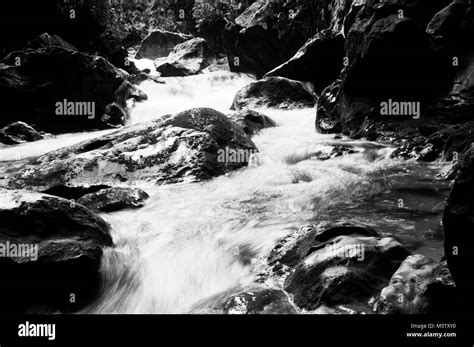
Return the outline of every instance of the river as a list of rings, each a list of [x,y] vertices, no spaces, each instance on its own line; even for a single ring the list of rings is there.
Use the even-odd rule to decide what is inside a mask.
[[[213,312],[213,297],[244,287],[251,282],[263,263],[262,259],[275,245],[278,240],[305,224],[320,221],[347,221],[371,225],[385,235],[394,236],[414,253],[422,253],[437,260],[441,259],[443,238],[440,223],[444,201],[449,191],[447,183],[432,180],[438,170],[438,166],[390,159],[393,149],[389,145],[318,134],[314,131],[315,109],[290,110],[260,109],[278,123],[278,127],[265,129],[252,139],[260,151],[252,165],[225,176],[218,177],[206,182],[157,186],[137,182],[150,196],[144,208],[100,215],[111,224],[115,248],[105,250],[102,267],[103,285],[99,298],[85,309],[82,313],[166,313]],[[165,79],[166,83],[144,82],[140,87],[149,97],[148,101],[136,104],[129,123],[134,124],[195,107],[212,107],[228,115],[235,92],[252,81],[252,77],[223,71],[216,71],[196,76]],[[95,137],[108,131],[62,135],[37,142],[12,147],[0,146],[0,173],[12,165],[20,165],[25,158],[37,156],[50,150]],[[333,145],[351,146],[355,153],[327,160],[317,160],[321,153],[330,152]]]

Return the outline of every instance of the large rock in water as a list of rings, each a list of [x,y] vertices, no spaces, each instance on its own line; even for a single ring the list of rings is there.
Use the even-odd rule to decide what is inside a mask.
[[[282,77],[270,77],[253,82],[238,91],[234,99],[231,109],[236,110],[251,108],[257,108],[266,107],[287,109],[298,108],[313,107],[316,102],[316,96],[310,88],[302,82],[290,80]]]
[[[338,77],[343,66],[344,48],[345,39],[341,34],[325,31],[316,35],[307,42],[291,59],[267,73],[264,77],[277,76],[283,77],[294,80],[312,82],[316,92],[320,93],[324,88]]]
[[[3,100],[0,126],[16,121],[24,121],[38,129],[53,132],[60,132],[77,131],[123,125],[127,116],[126,107],[126,99],[138,94],[135,87],[126,81],[126,76],[104,58],[54,46],[48,46],[37,50],[28,49],[10,54],[4,60],[4,64],[0,64],[0,94]],[[121,112],[117,118],[107,114],[111,104],[119,108]]]
[[[103,249],[113,245],[108,224],[86,208],[68,200],[42,194],[0,189],[0,269],[2,276],[0,283],[0,300],[3,312],[22,312],[33,309],[52,311],[57,310],[69,312],[84,306],[97,294],[100,288],[100,276],[99,271]]]
[[[12,145],[27,142],[31,142],[39,140],[45,137],[33,128],[27,124],[23,122],[15,122],[7,126],[0,130],[0,142],[6,144]]]
[[[417,254],[408,257],[402,264],[392,277],[389,283],[371,303],[372,308],[376,313],[383,314],[421,314],[445,312],[452,312],[452,304],[456,296],[454,283],[445,261],[440,264],[431,259],[421,254]]]
[[[251,137],[263,129],[277,126],[277,123],[269,117],[261,113],[251,110],[242,110],[229,115],[228,116],[229,118],[243,128],[246,134]]]
[[[164,58],[155,60],[155,64],[156,70],[160,73],[162,77],[177,76],[186,76],[198,74],[202,70],[207,67],[213,62],[215,58],[206,41],[201,38],[194,38],[176,46],[167,58]]]
[[[453,188],[448,199],[443,218],[443,224],[445,232],[445,254],[448,264],[450,270],[459,292],[458,300],[459,308],[468,312],[472,312],[474,305],[474,301],[472,298],[472,292],[474,289],[474,277],[472,273],[472,269],[474,262],[474,149],[471,148],[466,154],[463,160],[457,177],[454,183]]]
[[[276,247],[271,251],[268,257],[268,262],[270,266],[279,265],[283,265],[291,267],[295,266],[314,251],[313,246],[321,244],[339,236],[345,236],[356,235],[368,237],[376,237],[381,236],[374,230],[366,226],[355,225],[348,223],[321,223],[313,225],[307,225],[300,228],[294,233],[280,240]]]
[[[271,281],[284,281],[284,290],[293,296],[293,303],[304,309],[313,310],[326,305],[333,308],[341,306],[351,307],[357,311],[371,312],[368,302],[370,297],[378,294],[404,259],[410,254],[400,243],[391,238],[384,238],[369,226],[344,223],[319,223],[314,225],[303,226],[293,233],[282,239],[270,253],[267,259],[269,270],[264,274],[263,278],[271,276]]]
[[[149,198],[148,194],[142,190],[137,188],[130,188],[114,187],[100,190],[96,192],[90,193],[80,197],[77,201],[77,203],[97,212],[111,212],[129,208],[138,208],[144,206],[145,200]]]
[[[290,302],[287,294],[281,290],[259,286],[252,286],[237,294],[233,295],[224,303],[223,308],[224,312],[228,314],[296,314],[297,312]]]
[[[294,302],[300,307],[312,310],[324,303],[329,305],[352,304],[366,304],[370,296],[381,289],[396,269],[409,253],[401,244],[391,238],[382,238],[355,236],[339,236],[319,246],[300,263],[285,281],[285,290],[294,295]]]
[[[136,55],[136,59],[141,59],[145,58],[150,59],[155,59],[161,57],[165,57],[169,55],[172,51],[174,47],[192,38],[192,36],[179,33],[176,33],[163,30],[158,30],[149,34],[141,43],[141,45]]]
[[[160,184],[208,179],[229,172],[247,165],[250,155],[258,150],[242,129],[220,112],[206,108],[199,108],[185,111],[173,116],[167,116],[154,121],[125,128],[110,134],[69,147],[63,148],[49,153],[32,160],[18,171],[10,174],[8,183],[13,187],[27,187],[34,190],[44,191],[56,187],[77,187],[89,185],[100,185],[113,186],[124,182],[143,181],[152,181]]]

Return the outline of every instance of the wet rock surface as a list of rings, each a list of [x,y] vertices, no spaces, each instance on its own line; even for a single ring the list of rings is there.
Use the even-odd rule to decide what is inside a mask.
[[[203,180],[233,171],[247,165],[251,153],[257,150],[252,141],[248,138],[243,129],[220,112],[206,108],[196,108],[154,121],[125,128],[107,135],[77,145],[56,150],[32,160],[19,171],[11,174],[9,183],[10,187],[20,187],[43,191],[59,186],[74,187],[88,185],[104,185],[111,186],[126,182],[141,181],[152,181],[160,184],[187,181]]]
[[[262,287],[252,287],[245,290],[245,291],[232,296],[224,303],[224,313],[229,314],[296,314],[297,310],[292,305],[289,300],[288,296],[284,291],[280,290]]]
[[[74,311],[90,302],[98,293],[100,286],[99,270],[103,249],[113,245],[109,230],[109,225],[101,218],[88,209],[69,200],[46,195],[14,190],[1,189],[0,213],[1,217],[0,234],[3,255],[0,259],[0,266],[3,278],[0,287],[2,306],[5,312],[24,312],[39,307],[52,311],[58,310],[67,312]],[[70,300],[73,294],[75,300]]]
[[[312,90],[302,82],[291,80],[281,77],[269,77],[252,83],[238,91],[235,97],[231,108],[234,110],[240,110],[249,108],[270,107],[285,109],[301,108],[308,107],[313,107],[316,102],[316,97]]]
[[[261,130],[266,128],[273,127],[277,126],[276,122],[269,117],[261,113],[251,110],[245,110],[233,113],[228,116],[229,118],[243,128],[243,129],[248,136],[253,136]]]
[[[363,313],[370,313],[369,300],[377,295],[386,286],[393,274],[410,253],[397,241],[390,237],[384,237],[369,226],[346,223],[332,223],[323,222],[315,224],[304,226],[282,239],[269,254],[267,258],[268,270],[261,273],[255,283],[280,283],[284,291],[298,310],[313,312],[340,314]]]
[[[201,38],[194,38],[178,45],[175,47],[168,57],[156,59],[155,64],[156,70],[160,73],[162,77],[179,76],[188,76],[197,74],[207,67],[213,62],[215,58],[206,41]]]
[[[294,80],[312,82],[316,92],[320,93],[328,84],[332,82],[338,77],[343,66],[344,48],[344,39],[341,34],[335,33],[328,31],[324,31],[319,33],[309,40],[300,49],[291,59],[267,73],[264,77],[277,76],[283,77]]]
[[[324,30],[335,32],[342,32],[345,25],[350,28],[351,18],[346,19],[351,9],[352,1],[341,1],[327,0],[315,2],[299,1],[285,2],[265,1],[255,2],[236,18],[234,22],[225,26],[223,37],[223,45],[228,57],[231,71],[253,73],[259,78],[292,58],[305,43],[316,34]],[[298,67],[299,70],[305,67]]]
[[[136,88],[127,82],[124,75],[114,66],[105,59],[101,57],[75,51],[57,46],[48,46],[43,48],[33,49],[10,53],[4,60],[4,64],[0,64],[0,94],[4,97],[2,125],[17,121],[24,121],[40,130],[55,132],[63,132],[102,128],[125,124],[126,113],[117,119],[107,115],[107,107],[113,104],[125,111],[127,98],[134,97],[136,93]],[[139,99],[143,100],[144,94],[140,93]]]
[[[142,41],[139,49],[136,55],[136,59],[141,59],[145,58],[150,59],[155,59],[161,57],[165,57],[169,55],[173,50],[176,46],[192,38],[190,35],[186,35],[178,33],[171,32],[163,30],[158,30],[151,33]]]
[[[380,294],[370,304],[374,311],[379,314],[421,314],[445,312],[450,312],[452,309],[452,302],[446,298],[455,298],[455,286],[451,274],[447,266],[446,261],[439,263],[421,254],[408,256],[394,274],[391,279],[388,286],[383,289]]]
[[[346,64],[337,80],[326,87],[318,101],[316,121],[316,130],[322,133],[343,133],[354,138],[364,138],[392,143],[398,148],[394,156],[431,162],[439,158],[449,160],[454,149],[450,147],[451,137],[462,136],[455,127],[459,125],[472,131],[472,59],[474,47],[467,37],[473,34],[472,15],[472,4],[467,1],[437,1],[429,3],[422,1],[407,2],[395,0],[381,4],[369,1],[347,15],[353,22],[347,31],[345,46]],[[411,103],[420,108],[417,115],[412,112],[390,112],[386,115],[382,110],[382,102]],[[465,134],[463,142],[470,142],[470,136]],[[459,153],[463,154],[466,148],[461,148]]]
[[[0,142],[6,144],[11,145],[18,144],[26,142],[31,142],[39,140],[44,138],[44,136],[33,128],[27,124],[23,122],[16,122],[8,125],[0,130]]]
[[[339,236],[319,249],[314,251],[300,262],[295,269],[285,281],[285,290],[294,295],[294,304],[307,309],[315,309],[322,303],[333,305],[366,302],[369,296],[384,284],[408,253],[401,244],[390,238],[379,239],[372,237],[348,236]]]
[[[78,199],[77,203],[97,212],[111,212],[129,208],[136,208],[143,207],[149,196],[147,193],[140,189],[116,187],[100,190],[98,192],[86,194]]]

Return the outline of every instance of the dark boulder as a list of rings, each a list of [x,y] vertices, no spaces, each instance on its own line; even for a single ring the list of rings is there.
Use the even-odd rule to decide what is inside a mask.
[[[447,92],[439,101],[435,106],[435,110],[442,118],[445,124],[463,124],[472,120],[472,113],[474,110],[474,50],[473,53],[461,56],[459,56],[459,66],[454,76],[452,86]]]
[[[9,54],[4,61],[7,65],[0,65],[0,94],[5,101],[2,105],[3,109],[3,115],[0,125],[4,125],[15,121],[24,121],[39,129],[54,132],[63,132],[102,128],[124,124],[125,119],[119,119],[113,124],[105,117],[107,105],[115,103],[126,109],[126,94],[123,90],[132,88],[130,84],[123,86],[126,79],[124,74],[102,57],[91,55],[54,46],[49,46],[36,50],[29,49]],[[116,94],[120,87],[121,94]]]
[[[291,80],[281,77],[269,77],[252,83],[238,91],[234,99],[231,109],[236,110],[251,108],[259,108],[264,107],[288,109],[297,108],[313,107],[316,102],[316,96],[310,88],[302,82]]]
[[[448,57],[440,56],[431,50],[427,36],[418,22],[410,18],[393,14],[373,22],[368,21],[351,29],[346,45],[346,51],[350,64],[343,72],[341,83],[323,92],[324,96],[319,100],[316,127],[319,131],[326,132],[341,131],[354,137],[370,136],[371,126],[376,129],[390,121],[415,123],[420,118],[429,118],[428,111],[429,107],[449,86],[453,71],[451,62]],[[414,103],[420,109],[418,114],[385,115],[382,110],[382,104],[392,102]]]
[[[392,0],[381,3],[367,2],[356,13],[351,27],[346,36],[346,48],[347,64],[339,79],[324,90],[318,101],[316,124],[317,131],[324,133],[343,133],[354,138],[364,137],[371,140],[392,142],[398,149],[393,155],[405,158],[413,158],[424,161],[433,161],[439,158],[448,159],[452,151],[449,138],[456,136],[456,142],[469,142],[470,135],[459,140],[460,132],[454,128],[462,124],[470,132],[474,99],[472,83],[474,46],[471,39],[474,29],[472,1],[416,0],[410,1]],[[386,116],[382,111],[382,105],[390,101],[419,104],[420,113],[415,116],[411,114]]]
[[[26,44],[25,49],[33,49],[35,50],[52,46],[59,47],[77,52],[77,48],[57,35],[51,35],[47,33],[43,33],[36,38],[30,41]]]
[[[242,110],[229,115],[228,116],[229,118],[243,128],[246,134],[251,137],[263,129],[277,126],[277,123],[267,116],[261,113],[251,110]]]
[[[369,227],[360,225],[355,225],[348,223],[320,223],[318,224],[308,225],[300,228],[294,233],[282,239],[272,251],[268,257],[268,262],[271,267],[279,263],[287,266],[294,267],[313,251],[315,246],[317,247],[331,239],[343,235],[347,236],[354,235],[359,236],[376,237],[380,236],[377,232]]]
[[[285,281],[285,291],[293,294],[295,304],[302,308],[312,310],[323,304],[338,306],[342,304],[351,304],[368,305],[368,298],[382,289],[390,277],[400,264],[409,254],[403,246],[392,238],[382,238],[354,236],[339,236],[321,245],[300,262]]]
[[[100,137],[72,146],[56,150],[31,160],[17,172],[11,172],[8,183],[13,187],[27,187],[33,190],[44,191],[57,187],[76,187],[98,185],[115,186],[127,181],[151,181],[161,184],[202,180],[224,174],[248,165],[250,155],[258,150],[241,128],[220,112],[206,108],[198,108],[185,111],[173,116],[169,116],[146,123],[134,125]]]
[[[209,66],[215,59],[214,55],[205,40],[201,38],[194,38],[176,46],[167,58],[160,58],[155,60],[155,64],[156,70],[160,73],[162,77],[179,76],[186,76],[198,74],[205,68]]]
[[[129,60],[129,55],[127,50],[112,38],[101,37],[98,41],[94,43],[96,50],[94,47],[90,47],[85,52],[94,52],[95,55],[99,55],[105,58],[115,66],[124,70],[132,74],[139,73],[139,71],[133,62]],[[58,47],[69,50],[78,51],[77,48],[57,35],[51,35],[47,33],[43,33],[36,38],[28,42],[23,49],[24,50],[31,49],[36,50],[49,47]]]
[[[33,128],[27,124],[23,122],[16,122],[12,123],[0,130],[0,142],[6,144],[12,145],[27,142],[31,142],[43,139],[45,137]]]
[[[304,38],[296,38],[292,35],[290,36],[282,37],[277,27],[273,28],[271,21],[276,15],[274,7],[269,1],[256,1],[243,12],[240,16],[236,18],[235,23],[226,25],[223,37],[224,45],[228,58],[230,70],[234,72],[247,72],[255,74],[260,79],[264,74],[290,58],[304,42]]]
[[[136,208],[143,207],[146,199],[149,197],[147,193],[140,189],[115,187],[97,191],[97,192],[87,194],[81,197],[77,201],[77,203],[97,212],[112,212],[129,208]]]
[[[297,312],[290,302],[287,294],[281,290],[269,288],[262,286],[255,286],[246,289],[240,293],[231,296],[224,304],[224,312],[228,314],[296,314]]]
[[[474,150],[471,148],[466,154],[462,161],[459,171],[448,199],[443,218],[443,223],[445,234],[445,241],[444,245],[447,262],[459,292],[458,300],[459,308],[467,312],[471,312],[474,307],[474,302],[472,299],[472,291],[474,288],[474,279],[472,275],[472,265],[474,262],[474,160]]]
[[[343,67],[344,48],[345,38],[340,34],[325,31],[317,34],[306,43],[291,59],[267,73],[264,77],[277,76],[283,77],[294,80],[312,82],[316,92],[320,93],[324,88],[338,77]]]
[[[146,58],[149,59],[154,59],[168,56],[178,44],[180,44],[192,38],[192,36],[179,33],[176,33],[163,30],[158,30],[151,33],[142,41],[139,49],[135,57],[135,58],[140,59]]]
[[[340,1],[331,0],[317,1],[281,1],[261,0],[256,1],[243,12],[240,16],[235,19],[235,23],[229,23],[226,27],[223,36],[224,47],[227,54],[231,71],[253,73],[260,79],[268,72],[287,61],[304,45],[306,41],[319,32],[327,29],[334,32],[342,32],[345,25],[350,27],[351,19],[344,23],[345,19],[351,8],[353,2],[348,0]]]
[[[109,48],[105,51],[98,52],[104,56],[115,66],[122,69],[131,74],[137,74],[141,72],[136,66],[134,62],[130,60],[129,54],[126,48],[122,46],[118,45],[113,45],[115,46]]]
[[[318,99],[317,106],[316,120],[315,124],[316,130],[320,133],[326,134],[331,133],[338,133],[342,132],[342,126],[339,117],[338,103],[341,84],[341,80],[337,80],[331,84],[324,89]]]
[[[377,297],[372,300],[370,304],[374,311],[379,314],[421,314],[447,312],[452,312],[452,305],[451,300],[456,296],[454,283],[447,267],[446,261],[439,263],[421,254],[408,256],[392,277],[387,287],[384,288]]]
[[[89,303],[97,294],[100,288],[100,276],[99,271],[103,248],[113,246],[108,224],[86,208],[71,201],[46,195],[21,191],[2,190],[2,201],[0,205],[0,236],[3,254],[0,258],[0,268],[3,276],[0,286],[2,308],[4,312],[23,312],[36,308],[52,312],[58,310],[65,312],[75,311]]]
[[[472,42],[472,36],[474,33],[474,6],[467,1],[460,1],[456,0],[435,14],[428,25],[426,31],[430,36],[433,48],[440,50],[448,50],[458,53],[469,52],[473,50],[474,46]]]

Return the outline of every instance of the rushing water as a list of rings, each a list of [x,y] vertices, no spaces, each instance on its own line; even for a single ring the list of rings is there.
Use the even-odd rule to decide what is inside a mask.
[[[105,250],[102,268],[104,283],[101,296],[83,312],[96,313],[178,313],[195,312],[198,302],[200,312],[207,312],[213,301],[207,299],[251,283],[262,262],[261,258],[272,249],[278,239],[292,232],[299,226],[320,220],[363,222],[372,225],[384,234],[396,237],[413,252],[423,253],[438,260],[441,255],[442,237],[439,226],[442,204],[447,192],[446,184],[432,181],[437,168],[390,159],[391,148],[381,144],[343,139],[335,140],[333,136],[317,134],[314,129],[315,109],[285,111],[268,109],[259,110],[275,120],[279,127],[262,130],[253,140],[259,150],[258,163],[230,174],[201,183],[158,186],[146,185],[140,186],[151,195],[144,208],[101,215],[111,224],[115,248]],[[252,81],[250,76],[218,71],[191,77],[166,79],[166,84],[144,82],[140,87],[149,95],[149,101],[136,105],[131,118],[132,124],[194,107],[211,107],[227,114],[236,90]],[[0,149],[3,160],[17,160],[92,137],[97,133],[66,135],[16,147]],[[357,153],[323,161],[315,159],[319,153],[332,150],[331,144],[351,145]],[[405,208],[399,207],[400,198]]]

